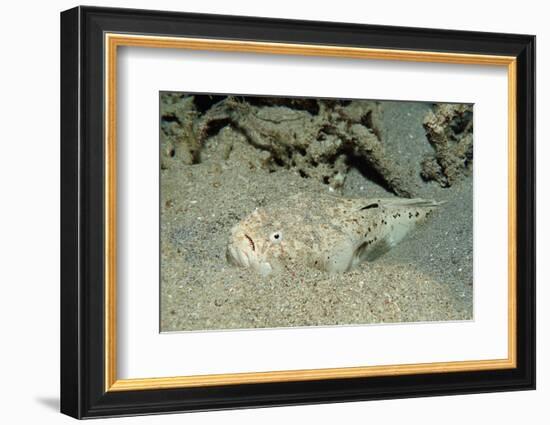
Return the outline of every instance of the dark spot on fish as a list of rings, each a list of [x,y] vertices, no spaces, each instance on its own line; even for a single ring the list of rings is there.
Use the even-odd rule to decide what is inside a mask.
[[[377,203],[371,203],[373,204],[366,205],[366,206],[361,208],[360,210],[364,210],[368,209],[375,208],[379,207],[379,204]]]
[[[412,217],[412,213],[410,211],[409,213],[409,219],[413,218]]]
[[[255,245],[251,237],[246,234],[244,236],[246,237],[252,249],[252,251],[255,251]]]
[[[419,212],[416,212],[415,215],[415,217],[418,217],[419,216]]]

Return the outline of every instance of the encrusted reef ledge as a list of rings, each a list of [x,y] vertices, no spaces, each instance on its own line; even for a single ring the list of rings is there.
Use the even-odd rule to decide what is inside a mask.
[[[229,97],[215,103],[201,114],[192,95],[178,99],[178,95],[165,94],[161,114],[162,167],[167,168],[177,161],[189,164],[200,162],[203,154],[209,148],[207,140],[218,133],[222,128],[229,127],[245,136],[247,142],[258,150],[264,166],[273,172],[281,168],[296,169],[302,177],[316,179],[336,189],[342,186],[352,164],[362,163],[390,191],[400,196],[413,197],[414,189],[409,185],[405,170],[392,161],[382,140],[383,136],[380,123],[381,104],[371,101],[308,100],[307,104],[291,98],[285,103],[280,99]],[[227,146],[226,155],[230,154],[232,147]]]
[[[465,176],[470,175],[473,167],[473,106],[466,104],[438,104],[425,116],[424,125],[428,139],[436,151],[434,155],[427,158],[422,162],[422,176],[426,181],[433,180],[437,182],[443,187],[449,187]]]

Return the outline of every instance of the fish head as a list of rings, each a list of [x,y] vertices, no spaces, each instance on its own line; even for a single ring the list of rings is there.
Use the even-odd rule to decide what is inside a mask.
[[[268,216],[264,211],[257,209],[249,216],[232,228],[230,237],[226,252],[226,257],[229,263],[236,266],[246,268],[250,268],[264,276],[270,274],[274,269],[279,267],[277,260],[282,251],[283,241],[283,231],[272,224]]]

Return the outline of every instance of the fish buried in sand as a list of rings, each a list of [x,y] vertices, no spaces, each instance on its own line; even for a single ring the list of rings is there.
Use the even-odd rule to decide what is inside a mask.
[[[299,263],[332,273],[346,272],[354,268],[364,261],[372,261],[388,251],[397,244],[418,224],[442,203],[431,200],[395,198],[379,199],[354,199],[337,197],[325,194],[299,193],[277,203],[257,209],[232,228],[226,255],[229,262],[233,265],[251,269],[263,275],[277,272],[294,263]]]

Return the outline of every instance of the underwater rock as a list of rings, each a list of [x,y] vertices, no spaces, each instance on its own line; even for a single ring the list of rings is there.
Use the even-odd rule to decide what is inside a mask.
[[[473,166],[473,110],[472,105],[462,104],[438,104],[426,116],[423,122],[427,137],[435,150],[434,155],[424,159],[421,165],[422,169],[421,174],[422,178],[427,181],[433,180],[437,182],[443,187],[450,187],[461,178],[470,174]]]
[[[161,120],[160,124],[161,130],[160,134],[161,152],[161,168],[166,169],[175,163],[192,164],[197,161],[197,157],[200,151],[200,146],[194,126],[198,113],[194,104],[194,96],[185,96],[177,94],[167,93],[161,93],[160,111],[161,115]]]
[[[215,135],[223,128],[229,127],[245,136],[248,143],[262,153],[262,161],[268,169],[275,171],[282,168],[295,170],[304,178],[313,178],[326,184],[335,189],[340,188],[343,184],[352,162],[362,162],[381,178],[387,189],[400,196],[411,197],[413,192],[405,178],[406,173],[390,159],[381,140],[380,107],[376,102],[362,101],[352,101],[344,105],[338,102],[316,101],[318,108],[309,107],[316,114],[304,109],[293,109],[286,106],[256,106],[235,97],[229,97],[214,105],[203,114],[192,127],[195,139],[193,146],[205,149],[205,140]]]

